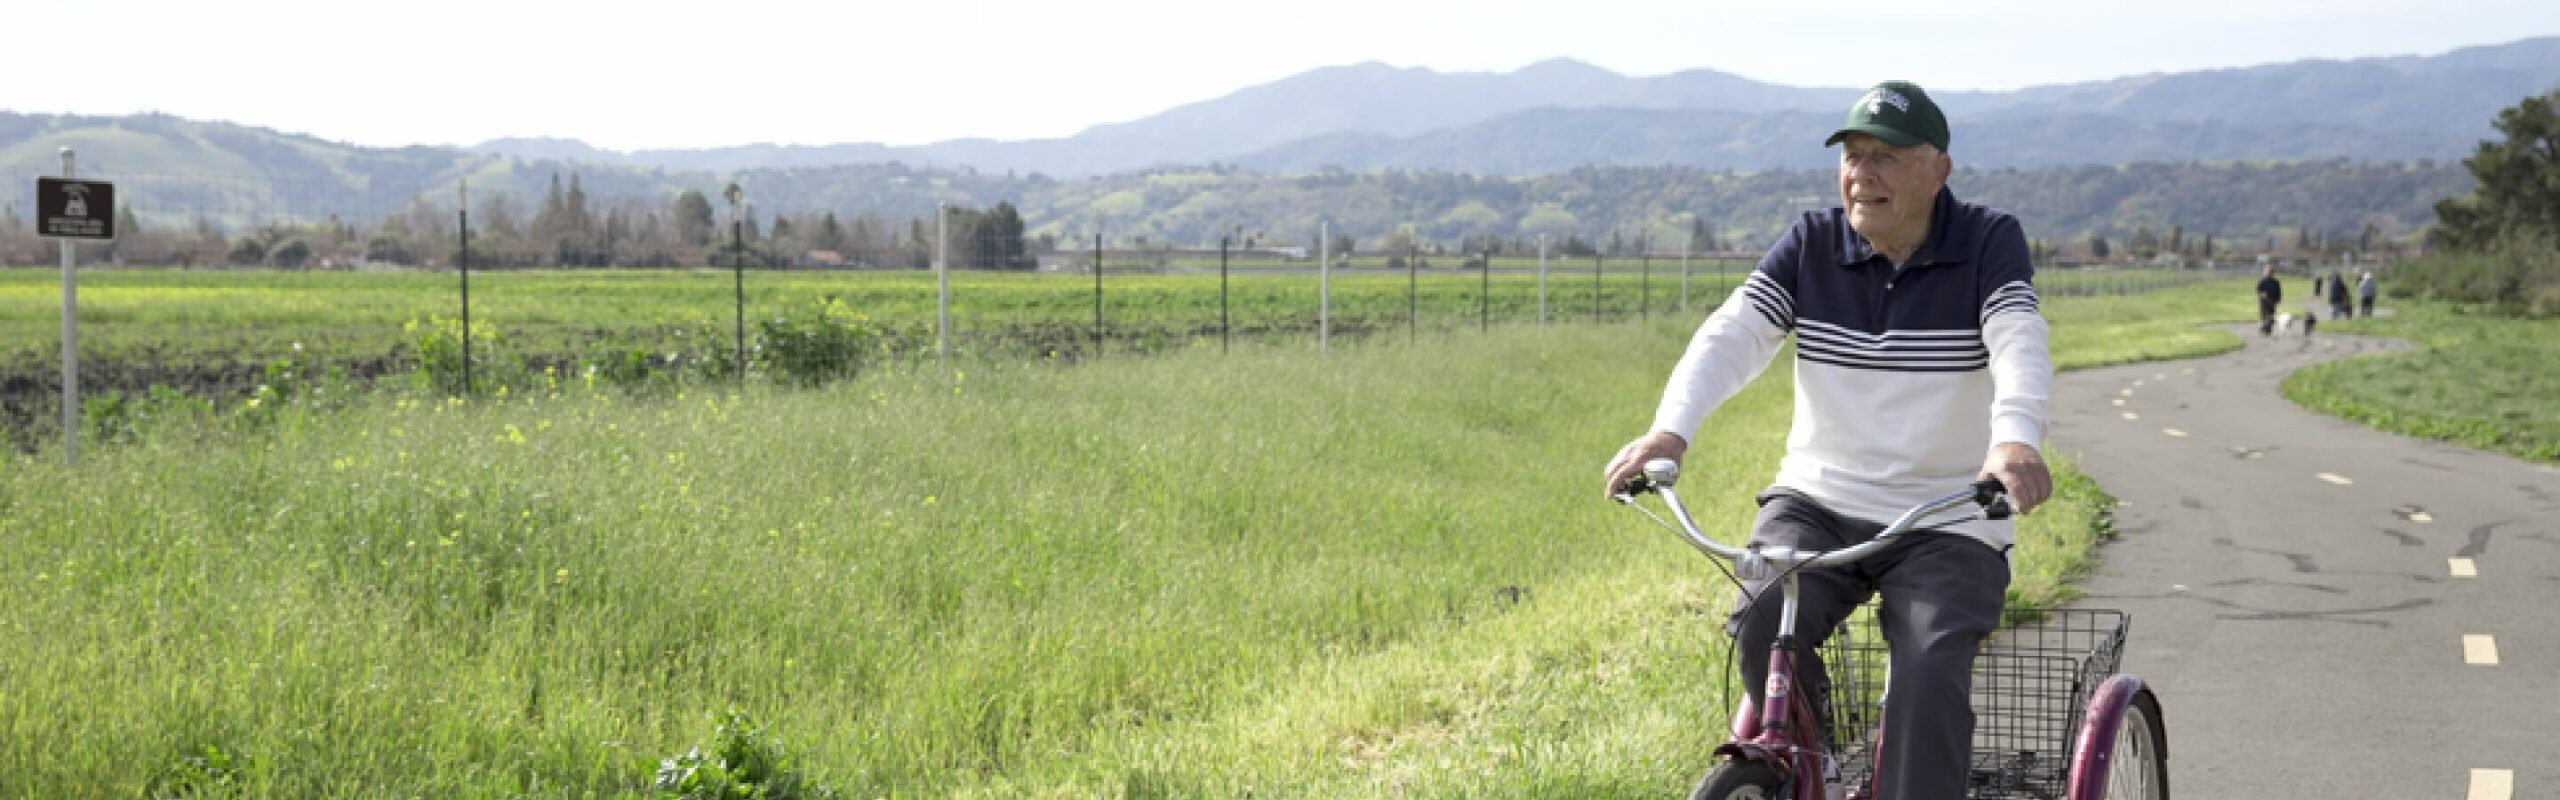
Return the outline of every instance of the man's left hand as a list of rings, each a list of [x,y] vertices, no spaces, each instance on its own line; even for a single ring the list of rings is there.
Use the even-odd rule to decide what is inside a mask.
[[[2020,443],[2010,442],[1995,445],[1986,457],[1980,477],[1999,480],[2006,488],[2012,505],[2020,515],[2027,514],[2049,497],[2052,490],[2052,481],[2048,470],[2036,448]]]

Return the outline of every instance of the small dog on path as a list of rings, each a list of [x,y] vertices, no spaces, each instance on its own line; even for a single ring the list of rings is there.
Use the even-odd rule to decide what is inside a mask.
[[[2280,336],[2298,330],[2299,334],[2305,337],[2311,336],[2317,324],[2317,317],[2309,306],[2303,306],[2300,313],[2280,312],[2275,316],[2275,333]]]

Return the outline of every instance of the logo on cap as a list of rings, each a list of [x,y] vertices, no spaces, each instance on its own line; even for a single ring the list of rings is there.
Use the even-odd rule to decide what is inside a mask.
[[[1885,89],[1874,89],[1859,101],[1865,106],[1869,115],[1879,114],[1882,105],[1891,105],[1903,113],[1909,113],[1910,101],[1900,93]]]

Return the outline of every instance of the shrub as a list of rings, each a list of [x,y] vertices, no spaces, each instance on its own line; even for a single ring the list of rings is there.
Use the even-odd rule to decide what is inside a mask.
[[[459,320],[431,316],[427,321],[409,320],[402,329],[411,337],[419,363],[414,377],[421,388],[448,394],[461,394],[468,388],[478,390],[505,384],[518,370],[513,362],[497,354],[502,339],[493,325],[476,321],[470,326],[471,350],[469,358],[471,386],[466,388],[465,362],[462,337],[463,327]]]
[[[840,796],[833,788],[802,774],[786,753],[779,739],[771,737],[745,713],[732,708],[721,717],[710,753],[698,747],[660,762],[652,785],[660,797],[669,800],[827,800]]]
[[[787,316],[759,322],[758,346],[752,356],[758,366],[779,377],[804,385],[813,385],[854,376],[871,360],[883,352],[885,340],[881,330],[864,315],[850,309],[838,298],[829,295],[815,303],[814,312],[805,317]]]
[[[2390,278],[2414,295],[2462,303],[2482,304],[2500,313],[2536,315],[2560,314],[2560,253],[2549,235],[2512,231],[2498,238],[2492,247],[2482,252],[2454,254],[2407,263],[2393,270]],[[2393,292],[2398,297],[2403,288],[2395,285]]]

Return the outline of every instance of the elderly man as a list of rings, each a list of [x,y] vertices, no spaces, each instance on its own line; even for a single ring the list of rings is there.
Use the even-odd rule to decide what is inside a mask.
[[[1703,418],[1763,370],[1790,334],[1795,337],[1795,412],[1788,448],[1773,486],[1761,493],[1752,542],[1824,551],[1866,542],[1899,512],[1985,477],[2001,481],[2022,514],[2045,500],[2053,486],[2040,452],[2052,371],[2025,237],[2017,220],[2005,212],[1961,202],[1945,187],[1953,169],[1945,117],[1920,86],[1889,80],[1860,97],[1825,145],[1838,144],[1840,206],[1799,216],[1738,289],[1699,328],[1673,371],[1649,433],[1627,444],[1605,468],[1606,490],[1614,495],[1649,459],[1681,457]],[[1855,605],[1881,592],[1880,625],[1893,654],[1876,790],[1895,800],[1957,800],[1965,796],[1974,716],[1968,704],[1972,661],[2001,618],[2014,533],[2010,522],[1977,520],[1940,527],[1957,535],[1912,535],[1855,568],[1803,572],[1799,632],[1815,698],[1829,689],[1814,651]],[[1747,587],[1729,628],[1738,635],[1746,688],[1760,701],[1779,603],[1755,601],[1765,582]]]

